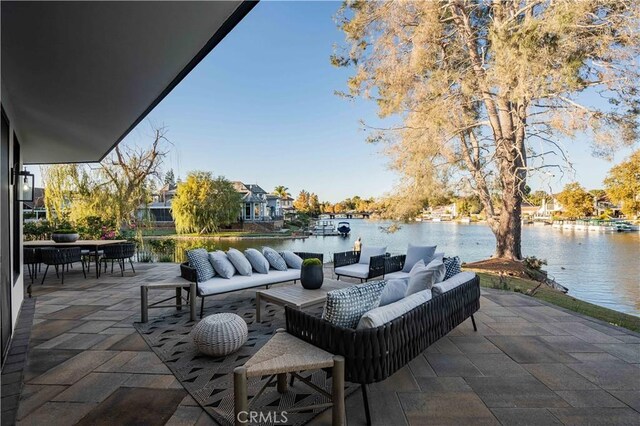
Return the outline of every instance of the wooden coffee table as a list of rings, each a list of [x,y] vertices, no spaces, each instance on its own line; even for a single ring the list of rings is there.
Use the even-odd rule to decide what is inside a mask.
[[[256,320],[261,323],[261,305],[263,301],[281,306],[290,306],[298,310],[325,303],[326,295],[329,291],[347,287],[354,284],[348,283],[325,278],[322,287],[316,290],[309,290],[305,289],[299,284],[289,285],[263,290],[256,291]]]

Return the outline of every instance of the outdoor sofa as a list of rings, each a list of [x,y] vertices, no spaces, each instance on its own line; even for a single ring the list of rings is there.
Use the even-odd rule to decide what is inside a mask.
[[[433,286],[431,290],[425,290],[428,300],[409,310],[402,312],[381,325],[369,328],[360,328],[360,323],[356,329],[340,327],[309,313],[285,307],[286,323],[287,332],[332,354],[341,355],[345,358],[345,381],[360,384],[363,397],[367,424],[371,424],[367,393],[367,384],[383,381],[412,360],[432,344],[470,317],[475,331],[477,330],[473,315],[479,308],[480,289],[477,274],[470,272],[462,272]],[[381,310],[390,307],[398,313],[397,304],[402,304],[405,299],[369,311]]]
[[[350,251],[338,253],[334,253],[334,272],[338,280],[343,276],[360,279],[361,282],[380,276],[384,276],[385,272],[385,259],[390,256],[386,252],[386,247],[363,247],[361,251]],[[372,252],[367,252],[372,249]]]
[[[181,273],[181,277],[191,282],[196,282],[196,296],[202,298],[200,314],[202,318],[204,311],[204,300],[206,297],[248,289],[257,287],[266,286],[267,288],[271,285],[291,281],[295,282],[300,279],[300,269],[289,268],[284,271],[269,269],[267,274],[253,273],[248,276],[235,274],[230,278],[223,278],[219,276],[215,276],[203,282],[198,281],[196,269],[189,265],[189,262],[185,262],[180,265]],[[316,258],[323,262],[323,253],[318,253],[295,252],[301,259]]]

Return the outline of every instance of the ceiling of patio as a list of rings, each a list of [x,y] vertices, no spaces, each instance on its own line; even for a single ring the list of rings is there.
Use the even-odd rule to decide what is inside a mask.
[[[21,144],[24,162],[28,164],[99,161],[169,93],[173,88],[251,9],[256,3],[239,1],[185,2],[3,2],[1,13],[2,101],[10,108],[12,120]]]

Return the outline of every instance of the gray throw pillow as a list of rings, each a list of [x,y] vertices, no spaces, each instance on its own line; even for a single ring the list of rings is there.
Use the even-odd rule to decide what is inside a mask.
[[[247,259],[255,271],[261,274],[267,274],[269,270],[270,266],[268,261],[261,252],[255,249],[252,248],[245,250],[244,254]]]
[[[196,270],[198,282],[203,282],[215,276],[214,268],[209,261],[207,250],[203,248],[186,251],[188,252],[186,254],[190,266]]]
[[[384,306],[397,301],[405,297],[405,295],[408,285],[408,278],[400,278],[398,279],[392,279],[386,280],[386,284],[383,290],[381,295],[380,306]]]
[[[410,272],[413,267],[419,260],[423,260],[427,264],[431,261],[434,256],[435,251],[437,246],[421,246],[409,244],[407,250],[405,262],[402,271],[405,272]]]
[[[386,246],[382,247],[370,246],[362,246],[359,261],[358,263],[363,264],[369,264],[371,256],[377,256],[386,254]]]
[[[385,281],[374,281],[366,283],[328,292],[323,311],[322,318],[327,321],[337,326],[347,328],[355,328],[363,314],[379,305],[382,291],[385,285]]]
[[[222,251],[208,252],[209,260],[215,270],[217,274],[224,278],[230,279],[235,273],[235,269],[233,265],[229,260],[226,254]]]
[[[284,251],[280,253],[281,255],[284,259],[288,267],[294,269],[301,269],[302,263],[303,263],[303,259],[291,251]]]
[[[230,248],[226,253],[229,260],[233,265],[238,273],[239,274],[245,276],[250,276],[252,273],[252,267],[250,263],[243,254],[243,253],[236,249]]]
[[[415,264],[410,273],[408,285],[405,295],[406,296],[428,289],[431,289],[434,284],[443,280],[446,270],[443,263],[439,259],[435,259],[427,265],[421,260]]]
[[[268,261],[271,267],[277,270],[283,271],[287,271],[287,265],[285,261],[280,254],[273,249],[269,247],[264,247],[262,253]]]

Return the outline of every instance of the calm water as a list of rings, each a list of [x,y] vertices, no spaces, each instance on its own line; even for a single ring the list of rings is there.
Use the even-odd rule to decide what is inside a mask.
[[[561,284],[569,288],[569,294],[577,298],[620,311],[640,316],[640,233],[601,233],[553,229],[549,226],[525,226],[523,230],[523,255],[548,259],[546,270]],[[448,255],[459,255],[462,261],[470,262],[488,258],[493,252],[495,240],[489,227],[482,225],[447,223],[414,223],[401,225],[401,229],[392,234],[384,233],[379,226],[389,226],[390,222],[364,220],[350,220],[352,231],[349,237],[311,237],[307,239],[289,240],[252,240],[215,242],[210,245],[224,250],[230,247],[242,249],[267,245],[277,249],[290,249],[296,251],[323,252],[327,261],[331,259],[333,253],[352,249],[354,241],[360,236],[364,245],[386,245],[389,253],[404,253],[409,242],[416,244],[435,244]]]

